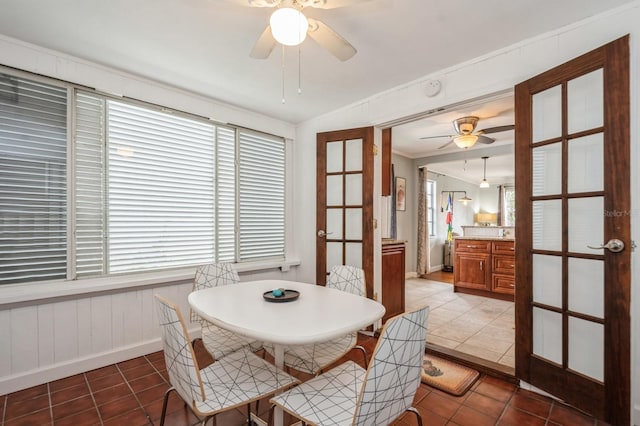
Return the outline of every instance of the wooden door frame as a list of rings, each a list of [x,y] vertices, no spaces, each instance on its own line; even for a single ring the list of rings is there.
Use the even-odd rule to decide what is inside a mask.
[[[362,267],[365,273],[366,293],[368,298],[373,298],[374,290],[374,254],[373,239],[374,235],[373,212],[374,160],[373,148],[374,144],[374,127],[368,127],[357,128],[317,133],[316,170],[316,177],[326,173],[326,143],[330,141],[357,139],[362,139],[363,161],[362,167],[363,181],[362,207],[363,211],[363,238]],[[316,284],[323,286],[326,282],[326,263],[319,261],[323,258],[326,262],[326,238],[317,236],[319,230],[326,230],[326,213],[324,206],[326,199],[326,180],[321,181],[317,178],[316,187],[317,191],[316,204]]]
[[[528,207],[518,209],[516,228],[518,243],[516,249],[517,288],[516,295],[516,359],[516,377],[534,385],[536,376],[547,375],[556,385],[552,393],[569,403],[585,407],[591,400],[593,414],[613,424],[629,424],[631,409],[631,378],[630,288],[631,284],[630,263],[631,240],[630,227],[630,205],[630,129],[629,36],[627,35],[515,86],[515,120],[516,194],[516,205]],[[532,283],[532,202],[531,117],[532,111],[531,98],[533,94],[561,83],[565,78],[557,78],[561,74],[584,74],[599,68],[604,68],[604,128],[605,170],[615,170],[622,175],[620,180],[605,179],[604,193],[614,195],[605,199],[604,212],[623,212],[621,216],[604,218],[604,242],[611,237],[624,240],[626,248],[623,252],[614,254],[604,250],[605,279],[604,368],[605,387],[603,395],[595,396],[603,402],[599,406],[593,395],[586,394],[579,378],[568,380],[568,376],[535,361],[533,354]],[[566,304],[567,288],[567,277],[563,275],[563,298]],[[567,237],[567,214],[563,220],[563,242]],[[563,352],[563,363],[567,358],[566,348]],[[563,328],[566,334],[567,326],[565,318]],[[569,250],[563,247],[563,256]],[[563,187],[563,197],[567,193]],[[617,200],[613,206],[611,199]]]

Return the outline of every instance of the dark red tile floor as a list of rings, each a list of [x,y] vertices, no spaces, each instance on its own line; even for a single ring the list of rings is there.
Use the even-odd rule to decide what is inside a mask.
[[[156,352],[145,356],[41,385],[0,397],[1,426],[30,425],[124,425],[131,426],[158,425],[162,407],[162,399],[169,386],[167,374],[162,352]],[[423,384],[416,394],[415,405],[422,415],[425,426],[452,425],[466,426],[501,425],[525,426],[530,425],[598,425],[606,425],[573,409],[546,397],[518,388],[511,384],[488,376],[482,376],[464,396],[455,397]],[[199,424],[199,419],[187,408],[174,392],[170,398],[166,425],[171,426]],[[246,411],[234,410],[218,415],[217,426],[233,426],[245,424]],[[196,344],[196,352],[201,368],[212,361],[200,343]],[[406,413],[393,426],[417,426],[414,414]],[[370,354],[375,344],[375,339],[362,337],[361,341]],[[268,415],[268,404],[262,403],[259,408],[261,417],[266,419]],[[361,353],[354,350],[348,357],[360,363]]]

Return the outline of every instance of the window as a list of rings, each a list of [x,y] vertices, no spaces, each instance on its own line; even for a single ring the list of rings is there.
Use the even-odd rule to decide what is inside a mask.
[[[428,231],[430,236],[435,236],[436,234],[435,222],[436,212],[436,204],[435,200],[436,188],[436,182],[432,180],[427,180],[427,225]]]
[[[83,277],[161,269],[220,261],[239,262],[284,258],[285,198],[285,144],[283,138],[235,127],[215,124],[208,120],[119,99],[113,99],[90,92],[78,91],[74,94],[72,159],[73,193],[67,192],[67,102],[68,90],[0,75],[0,283]],[[67,252],[75,255],[67,260]]]
[[[511,186],[503,186],[503,210],[502,215],[503,219],[502,224],[504,226],[515,226],[515,187]]]
[[[67,271],[67,187],[66,181],[67,165],[67,89],[0,74],[0,284],[60,278],[65,278]]]

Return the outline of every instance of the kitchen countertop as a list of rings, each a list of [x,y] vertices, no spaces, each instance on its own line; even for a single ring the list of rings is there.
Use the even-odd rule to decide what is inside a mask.
[[[493,240],[502,241],[500,240],[509,241],[515,241],[515,237],[507,237],[487,236],[456,236],[458,237],[454,237],[454,239],[467,240]]]
[[[407,242],[404,240],[391,239],[383,238],[382,241],[382,245],[394,244],[398,244],[402,243],[403,244]]]

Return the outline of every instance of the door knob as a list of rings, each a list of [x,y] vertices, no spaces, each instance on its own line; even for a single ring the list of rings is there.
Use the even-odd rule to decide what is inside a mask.
[[[624,242],[618,239],[611,239],[605,244],[603,244],[599,246],[592,246],[588,245],[587,247],[591,249],[607,249],[612,252],[616,253],[621,252],[624,248],[625,247]]]
[[[333,234],[331,233],[333,232],[327,233],[323,230],[319,230],[317,233],[318,237],[322,237],[321,238],[328,236],[327,235]]]

